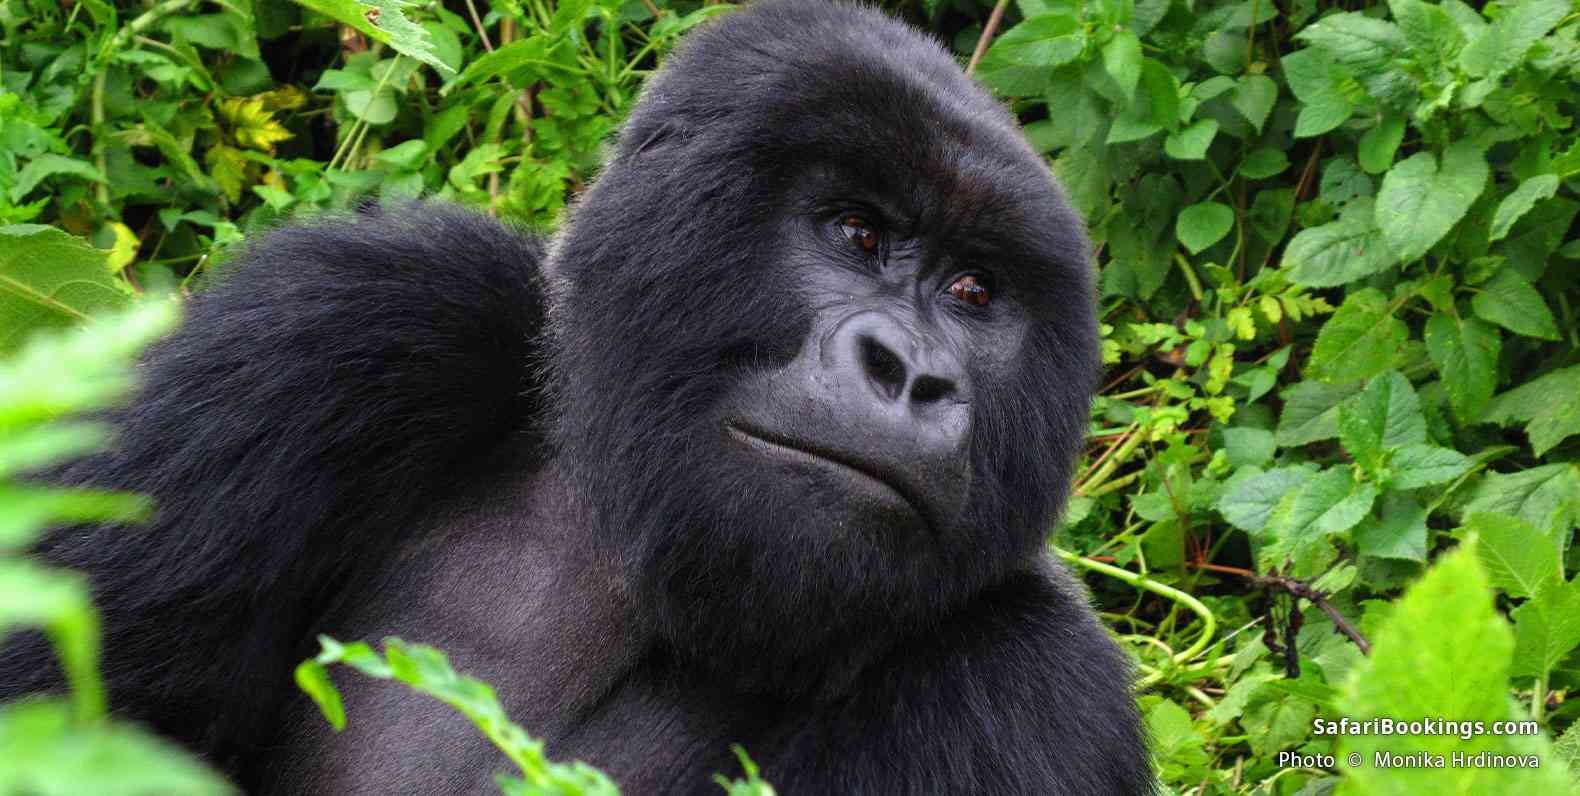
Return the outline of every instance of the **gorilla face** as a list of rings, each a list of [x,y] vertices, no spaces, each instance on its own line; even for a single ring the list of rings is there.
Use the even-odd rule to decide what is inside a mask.
[[[1098,364],[1088,248],[1080,223],[1006,113],[933,42],[874,11],[769,3],[695,33],[649,86],[625,130],[618,153],[558,241],[551,259],[555,439],[599,524],[675,652],[749,687],[791,692],[827,687],[907,633],[918,633],[1035,553],[1066,494]]]

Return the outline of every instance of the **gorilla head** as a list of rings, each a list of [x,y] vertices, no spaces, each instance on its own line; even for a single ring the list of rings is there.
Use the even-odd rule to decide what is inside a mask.
[[[773,0],[694,32],[645,90],[610,163],[552,249],[549,365],[556,446],[609,545],[638,586],[638,599],[676,655],[744,687],[790,692],[825,685],[883,652],[883,640],[921,631],[1035,553],[1065,499],[1099,361],[1088,245],[1077,217],[1004,108],[968,78],[938,44],[876,11]]]

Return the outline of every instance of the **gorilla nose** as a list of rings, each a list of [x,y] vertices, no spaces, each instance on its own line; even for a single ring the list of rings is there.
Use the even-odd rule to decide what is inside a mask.
[[[930,344],[898,320],[884,313],[868,312],[847,319],[835,332],[829,366],[840,380],[864,384],[887,411],[899,410],[920,419],[931,415],[950,414],[947,408],[966,403],[964,371],[958,359],[941,346]]]

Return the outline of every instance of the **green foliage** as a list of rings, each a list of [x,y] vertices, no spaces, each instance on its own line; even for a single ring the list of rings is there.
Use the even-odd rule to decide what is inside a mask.
[[[228,784],[201,764],[140,728],[107,719],[105,690],[98,672],[99,620],[84,579],[77,574],[47,567],[21,555],[46,527],[66,522],[135,521],[147,513],[147,503],[135,496],[28,484],[26,474],[96,449],[106,442],[106,428],[74,415],[103,408],[120,398],[130,386],[130,363],[138,350],[172,325],[176,312],[170,303],[152,303],[120,315],[101,316],[96,323],[65,334],[52,329],[34,336],[0,363],[0,641],[10,633],[31,628],[42,629],[53,644],[71,689],[68,697],[32,698],[0,707],[0,794],[224,794],[232,791]],[[95,264],[103,272],[104,258],[54,230],[10,230],[8,244],[35,257],[53,248],[68,270]]]

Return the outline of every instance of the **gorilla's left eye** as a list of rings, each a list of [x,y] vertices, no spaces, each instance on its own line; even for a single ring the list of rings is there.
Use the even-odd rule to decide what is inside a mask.
[[[984,284],[982,279],[975,275],[965,275],[954,281],[949,288],[950,294],[961,301],[978,306],[984,306],[989,303],[991,296],[988,287]]]
[[[840,224],[841,231],[847,239],[857,244],[867,253],[875,253],[880,241],[880,232],[864,218],[858,215],[851,214],[841,219]]]

